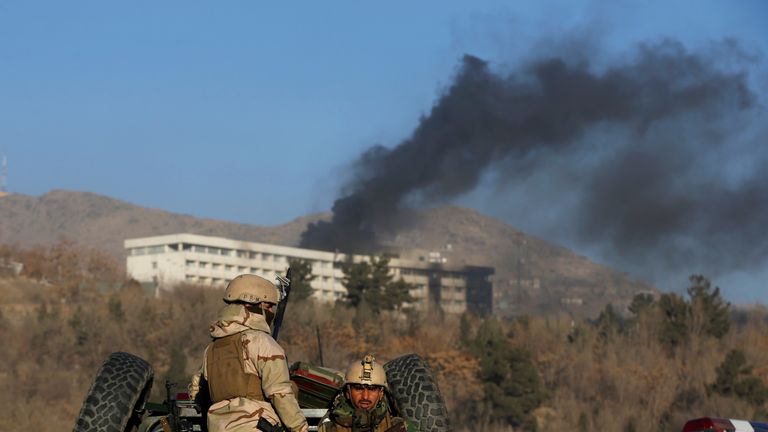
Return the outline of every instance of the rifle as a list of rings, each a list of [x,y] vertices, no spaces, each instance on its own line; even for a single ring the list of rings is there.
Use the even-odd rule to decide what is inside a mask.
[[[273,322],[272,331],[272,335],[273,339],[277,340],[280,328],[284,317],[288,299],[291,289],[291,269],[289,266],[284,277],[279,275],[277,276],[278,286],[281,296]]]

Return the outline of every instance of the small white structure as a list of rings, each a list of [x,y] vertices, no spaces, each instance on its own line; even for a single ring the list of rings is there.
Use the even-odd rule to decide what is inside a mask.
[[[245,273],[255,274],[274,281],[277,274],[284,275],[291,259],[301,259],[310,262],[312,267],[314,296],[317,300],[330,302],[343,297],[347,290],[342,284],[343,275],[341,265],[349,258],[345,254],[184,233],[168,235],[127,239],[124,244],[127,251],[127,271],[130,277],[145,283],[150,282],[163,289],[172,289],[180,283],[207,285],[220,287],[225,285],[235,276]],[[412,306],[421,309],[431,308],[437,306],[446,312],[461,313],[468,309],[482,313],[489,313],[492,303],[492,286],[489,279],[494,272],[493,267],[451,266],[443,262],[408,261],[394,258],[389,263],[393,276],[413,285],[411,294],[416,300]],[[368,256],[352,255],[351,259],[356,262],[367,260]]]

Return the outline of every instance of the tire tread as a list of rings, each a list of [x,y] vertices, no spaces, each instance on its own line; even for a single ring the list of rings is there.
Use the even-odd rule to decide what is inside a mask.
[[[449,421],[445,404],[434,377],[422,358],[416,354],[408,354],[385,363],[384,367],[390,392],[395,399],[404,417],[417,424],[420,431],[446,432],[450,430]]]
[[[148,395],[153,375],[153,368],[144,360],[131,354],[123,352],[111,353],[101,366],[88,392],[75,424],[74,432],[124,432],[132,415],[138,410],[143,408],[144,400]]]

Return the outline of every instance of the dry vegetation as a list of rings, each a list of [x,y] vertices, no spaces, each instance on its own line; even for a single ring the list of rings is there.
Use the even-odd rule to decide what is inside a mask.
[[[0,276],[0,361],[3,365],[0,380],[1,431],[12,430],[60,431],[70,430],[96,370],[110,352],[127,351],[147,359],[155,369],[154,400],[161,400],[165,378],[184,384],[197,366],[207,339],[207,327],[220,304],[221,291],[189,286],[156,298],[147,294],[140,285],[122,281],[98,252],[79,249],[65,242],[51,248],[23,251],[7,247],[0,250],[0,265],[10,259],[25,261],[25,274]],[[660,318],[650,312],[614,331],[589,322],[573,322],[565,316],[521,317],[499,323],[505,344],[530,354],[546,397],[532,413],[541,430],[614,431],[679,431],[685,419],[707,415],[737,418],[765,418],[764,401],[724,395],[708,390],[728,352],[736,348],[744,353],[749,367],[741,372],[762,382],[768,369],[768,335],[765,309],[735,315],[727,335],[718,339],[695,331],[687,341],[671,348],[659,342]],[[456,430],[493,431],[514,430],[497,422],[486,396],[482,359],[468,347],[467,334],[483,327],[481,318],[452,316],[364,317],[349,309],[305,302],[290,305],[280,340],[291,360],[320,362],[320,346],[326,366],[341,368],[352,358],[370,350],[384,361],[412,351],[423,355],[436,373]]]

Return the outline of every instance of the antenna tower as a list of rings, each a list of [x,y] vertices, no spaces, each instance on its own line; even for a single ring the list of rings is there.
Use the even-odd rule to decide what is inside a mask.
[[[0,168],[0,192],[8,192],[6,191],[7,179],[7,159],[5,155],[3,155],[2,158],[2,165]]]

